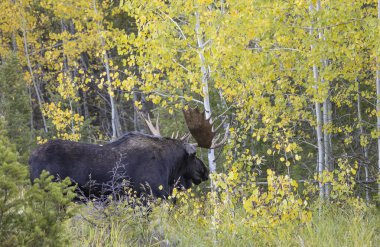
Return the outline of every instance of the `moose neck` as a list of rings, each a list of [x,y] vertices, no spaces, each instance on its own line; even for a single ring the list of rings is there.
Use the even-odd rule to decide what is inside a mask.
[[[172,165],[169,170],[169,184],[173,184],[186,172],[188,155],[182,147],[182,143],[178,144],[177,144],[175,140],[176,148],[172,148],[176,150],[177,150],[174,156],[172,152],[171,155],[171,161],[173,162],[168,162],[172,164]]]

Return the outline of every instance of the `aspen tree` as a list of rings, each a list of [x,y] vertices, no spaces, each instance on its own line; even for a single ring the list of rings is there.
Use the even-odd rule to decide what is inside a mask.
[[[321,104],[316,98],[315,103],[316,130],[317,140],[318,153],[317,164],[317,170],[319,175],[319,179],[323,180],[324,163],[325,153],[325,149],[323,135],[323,118],[321,110]],[[313,76],[315,84],[315,90],[318,91],[318,83],[320,79],[317,65],[313,63]],[[319,193],[321,198],[325,198],[325,188],[322,181],[319,181]],[[320,11],[320,1],[318,0],[316,7],[310,2],[310,12],[316,11]],[[310,29],[310,35],[314,35],[313,26]],[[311,50],[314,50],[314,45],[311,45]],[[318,20],[313,20],[316,21]]]
[[[107,50],[105,48],[105,40],[103,36],[103,34],[104,30],[102,30],[100,20],[98,22],[98,30],[101,42],[102,51],[103,57],[103,61],[106,72],[107,83],[109,88],[108,87],[108,92],[111,108],[111,114],[112,136],[112,140],[116,140],[121,134],[120,124],[119,119],[117,107],[114,97],[114,91],[111,79],[110,73],[110,69],[109,58]],[[96,17],[99,14],[96,5],[96,0],[93,1],[93,6],[95,13]],[[100,18],[102,17],[97,17]]]

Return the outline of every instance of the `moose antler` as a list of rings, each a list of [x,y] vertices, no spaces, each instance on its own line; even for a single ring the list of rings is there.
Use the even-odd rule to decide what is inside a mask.
[[[199,147],[214,149],[223,145],[226,141],[228,137],[228,127],[226,128],[227,130],[224,135],[223,139],[219,143],[218,140],[220,139],[220,135],[215,136],[218,129],[222,126],[223,122],[218,127],[214,132],[213,127],[213,123],[211,118],[207,119],[204,111],[201,113],[198,107],[194,108],[189,107],[187,110],[183,109],[183,111],[186,123],[191,134],[196,141]]]
[[[144,120],[152,134],[157,136],[161,136],[159,126],[159,115],[157,116],[156,121],[156,126],[155,128],[150,118],[150,116],[151,115],[147,114],[147,119],[141,112],[137,110],[138,115]]]
[[[220,140],[221,136],[220,134],[216,135],[217,132],[221,127],[224,123],[224,119],[222,122],[214,131],[213,127],[213,123],[211,118],[207,119],[204,111],[200,112],[199,108],[188,108],[187,110],[183,109],[186,124],[190,132],[190,134],[186,134],[179,139],[187,143],[190,135],[197,141],[196,145],[203,148],[214,149],[219,147],[223,145],[227,141],[229,133],[228,130],[228,126],[226,127],[226,131],[222,139]],[[138,115],[144,120],[149,129],[152,134],[157,136],[161,136],[159,126],[159,115],[157,116],[155,126],[152,122],[149,113],[146,118],[143,113],[137,110]],[[178,131],[176,136],[172,135],[172,138],[178,139]]]
[[[138,114],[145,122],[151,133],[156,136],[161,136],[159,125],[159,114],[157,115],[155,127],[153,124],[150,118],[150,116],[148,113],[146,118],[143,113],[138,110],[136,110]],[[172,139],[179,139],[185,142],[189,141],[188,140],[189,134],[185,134],[185,135],[179,138],[179,131],[175,132],[173,132],[171,136]]]

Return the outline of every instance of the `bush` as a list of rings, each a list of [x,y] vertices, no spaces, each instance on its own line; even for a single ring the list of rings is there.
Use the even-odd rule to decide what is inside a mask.
[[[32,187],[28,177],[28,167],[18,162],[18,156],[13,145],[9,141],[5,135],[3,126],[4,122],[0,116],[0,243],[4,246],[63,246],[67,244],[68,236],[64,232],[64,228],[65,220],[71,216],[75,207],[73,207],[72,200],[75,196],[73,187],[69,187],[70,181],[66,180],[59,183],[52,182],[52,177],[44,172]]]

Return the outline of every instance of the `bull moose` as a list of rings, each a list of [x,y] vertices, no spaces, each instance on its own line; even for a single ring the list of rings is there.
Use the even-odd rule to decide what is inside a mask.
[[[183,139],[166,138],[159,135],[158,127],[154,128],[150,120],[145,119],[150,129],[155,135],[149,135],[136,132],[129,132],[117,140],[102,146],[63,140],[51,140],[39,146],[31,155],[29,160],[31,177],[32,181],[39,176],[42,170],[46,170],[57,178],[69,177],[83,191],[87,194],[99,195],[104,192],[104,186],[116,177],[129,181],[129,185],[139,196],[145,193],[148,185],[151,194],[155,197],[165,198],[170,195],[174,187],[179,184],[187,189],[193,184],[197,185],[208,179],[209,171],[201,160],[196,157],[196,145],[189,143]],[[208,131],[205,135],[214,137],[212,130],[212,125],[197,108],[185,112],[185,118],[192,117],[199,117],[195,122],[202,129]],[[214,148],[223,143],[208,142],[201,147]],[[195,131],[196,126],[190,127],[192,121],[186,121],[191,133]],[[203,141],[198,139],[197,143],[206,143]],[[203,126],[198,124],[203,120]]]

